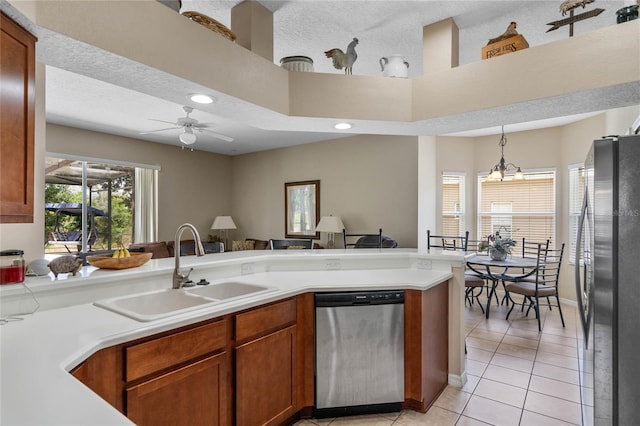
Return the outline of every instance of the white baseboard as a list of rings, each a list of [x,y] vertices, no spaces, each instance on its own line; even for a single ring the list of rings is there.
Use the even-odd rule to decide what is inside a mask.
[[[560,298],[560,300],[561,304],[571,306],[574,308],[577,308],[577,302],[573,300],[562,298]]]
[[[464,386],[466,384],[467,380],[467,376],[466,371],[459,375],[449,374],[448,377],[448,381],[449,385],[460,388]]]

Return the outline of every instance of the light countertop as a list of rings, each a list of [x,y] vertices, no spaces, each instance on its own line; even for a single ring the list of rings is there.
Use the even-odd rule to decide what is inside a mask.
[[[275,290],[220,303],[198,310],[150,322],[141,322],[93,305],[94,300],[126,294],[133,294],[153,289],[170,287],[173,259],[156,260],[133,270],[118,271],[84,270],[81,275],[53,282],[50,278],[30,279],[26,282],[44,306],[36,313],[0,326],[0,425],[29,424],[53,424],[76,425],[101,424],[130,424],[128,419],[88,389],[67,372],[99,349],[308,292],[383,289],[413,289],[424,290],[452,277],[451,265],[463,264],[464,257],[437,253],[421,254],[411,250],[362,250],[369,253],[338,250],[323,250],[315,253],[240,252],[201,257],[181,257],[181,267],[193,266],[192,280],[205,277],[212,283],[230,281],[268,286]],[[24,298],[31,298],[20,284],[1,288],[0,297],[9,301],[8,309],[25,304]],[[108,287],[109,291],[100,291],[99,287]],[[154,288],[148,283],[159,282]]]

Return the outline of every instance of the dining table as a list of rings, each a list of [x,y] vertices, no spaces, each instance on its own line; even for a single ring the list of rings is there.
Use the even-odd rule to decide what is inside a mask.
[[[489,318],[490,306],[492,299],[499,281],[504,280],[513,280],[514,278],[521,279],[535,274],[540,264],[537,258],[514,256],[509,255],[503,260],[497,260],[492,258],[488,255],[475,254],[466,259],[467,267],[476,274],[492,282],[490,291],[487,302],[485,313],[487,319]],[[522,272],[515,274],[508,274],[509,269],[521,269]]]

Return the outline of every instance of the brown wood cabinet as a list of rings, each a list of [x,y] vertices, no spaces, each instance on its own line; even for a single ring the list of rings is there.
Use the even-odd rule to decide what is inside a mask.
[[[297,351],[297,299],[289,299],[236,315],[236,341],[235,357],[236,399],[236,425],[278,425],[293,417],[297,410],[298,374],[300,368]]]
[[[291,326],[240,346],[236,350],[236,424],[241,425],[280,425],[285,420],[293,416],[296,410],[295,384],[297,379],[296,366],[296,326]]]
[[[231,381],[230,361],[227,346],[229,339],[229,320],[224,319],[199,325],[124,347],[123,353],[124,357],[126,416],[139,425],[153,425],[164,424],[189,426],[194,424],[223,425],[231,425]]]
[[[405,290],[405,407],[418,411],[425,412],[447,385],[448,379],[448,282],[444,282],[425,291]]]
[[[298,417],[309,417],[314,401],[315,337],[314,294],[308,293],[299,296],[123,344],[98,351],[71,373],[104,399],[140,425],[172,424],[242,425],[247,426],[289,424]],[[444,282],[426,291],[405,290],[405,408],[425,412],[448,383],[448,282]]]
[[[33,223],[34,184],[34,141],[35,119],[35,48],[36,38],[3,13],[0,13],[0,109],[0,171],[0,223]]]
[[[121,395],[122,383],[122,357],[118,356],[120,352],[120,348],[116,346],[103,349],[95,353],[70,372],[71,374],[103,399],[123,413],[124,411],[123,400]]]
[[[231,425],[227,407],[229,395],[227,379],[229,369],[227,353],[221,353],[190,364],[186,366],[130,387],[126,388],[127,417],[138,425]]]

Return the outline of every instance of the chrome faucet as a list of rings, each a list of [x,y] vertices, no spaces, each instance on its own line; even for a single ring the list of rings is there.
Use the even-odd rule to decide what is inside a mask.
[[[173,274],[173,289],[179,289],[188,281],[189,275],[193,268],[190,268],[188,271],[184,272],[180,270],[180,241],[182,234],[185,229],[189,229],[192,233],[195,241],[195,251],[197,256],[203,256],[205,253],[199,234],[195,227],[192,224],[186,223],[179,226],[177,230],[174,242],[174,248],[175,266]]]

